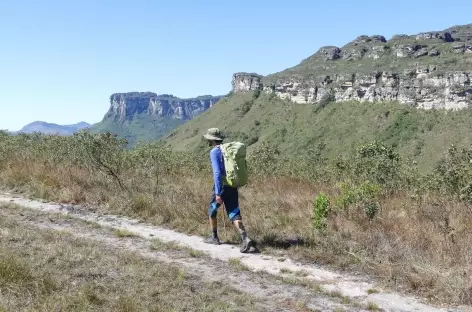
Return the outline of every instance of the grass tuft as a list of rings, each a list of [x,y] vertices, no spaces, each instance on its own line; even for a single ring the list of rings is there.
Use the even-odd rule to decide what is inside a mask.
[[[189,255],[192,257],[197,258],[201,258],[205,256],[205,253],[201,251],[189,248],[188,251]]]
[[[367,305],[367,309],[370,311],[378,311],[380,310],[377,304],[373,302],[369,302]]]
[[[240,259],[236,258],[229,258],[228,262],[230,266],[237,270],[244,271],[250,271],[251,269],[249,267],[242,263]]]
[[[136,234],[129,231],[125,229],[113,229],[113,232],[116,237],[122,238],[137,237],[137,235]]]
[[[280,271],[280,273],[285,274],[290,274],[294,273],[293,271],[287,268],[281,268]]]

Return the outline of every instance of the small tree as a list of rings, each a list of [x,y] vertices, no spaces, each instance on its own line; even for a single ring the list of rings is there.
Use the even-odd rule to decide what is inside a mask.
[[[342,192],[335,200],[335,204],[337,208],[343,211],[347,211],[350,206],[353,206],[357,209],[362,209],[367,218],[370,220],[373,220],[380,208],[380,202],[379,198],[381,193],[381,189],[379,185],[373,184],[368,182],[364,182],[358,186],[353,186],[346,183],[341,184],[341,188]]]
[[[355,159],[352,166],[353,172],[352,171],[353,177],[358,181],[368,181],[381,185],[387,189],[396,189],[402,186],[402,179],[400,161],[400,156],[390,148],[379,142],[374,142],[360,146],[357,150]]]
[[[117,135],[109,133],[104,133],[93,135],[84,130],[74,134],[77,140],[79,152],[85,157],[78,157],[83,159],[83,165],[92,170],[97,170],[113,178],[117,182],[121,189],[125,189],[123,182],[120,176],[124,165],[125,157],[124,149],[127,144],[127,141],[123,139],[118,139]]]
[[[330,203],[329,199],[325,194],[321,193],[320,193],[315,199],[313,206],[313,225],[315,229],[322,230],[326,228],[327,224],[326,220],[330,211]]]
[[[441,160],[439,164],[435,169],[433,181],[436,183],[432,187],[437,189],[444,195],[448,197],[457,199],[462,201],[468,205],[472,204],[472,149],[463,149],[459,150],[456,146],[452,145],[447,152],[446,156]]]

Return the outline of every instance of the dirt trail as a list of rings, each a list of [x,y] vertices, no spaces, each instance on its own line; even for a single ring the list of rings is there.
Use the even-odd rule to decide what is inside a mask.
[[[374,303],[380,308],[386,311],[398,311],[441,312],[450,311],[459,312],[472,311],[468,309],[450,309],[433,307],[422,303],[414,298],[394,293],[385,292],[363,278],[338,274],[314,265],[304,265],[288,259],[282,262],[276,258],[260,254],[240,254],[238,246],[228,245],[221,245],[217,246],[205,244],[201,237],[187,235],[166,229],[144,224],[140,221],[112,215],[100,215],[89,212],[79,206],[47,203],[31,200],[5,193],[0,195],[0,202],[17,204],[23,207],[44,212],[67,214],[79,219],[92,222],[110,228],[126,230],[142,238],[140,243],[135,240],[120,240],[115,237],[98,233],[89,228],[86,231],[78,225],[51,223],[48,227],[58,229],[67,229],[75,235],[132,250],[148,256],[152,255],[160,261],[184,267],[199,275],[211,280],[220,280],[239,290],[247,292],[267,302],[279,302],[286,300],[293,302],[306,302],[305,307],[320,311],[338,311],[342,307],[348,311],[362,311],[362,306],[366,307],[368,303]],[[167,242],[176,242],[180,244],[205,253],[210,259],[196,259],[189,256],[176,258],[166,252],[149,252],[149,245],[145,241],[155,238]],[[275,276],[287,276],[314,281],[320,284],[326,293],[316,293],[305,287],[283,283],[273,278],[268,278],[266,273]],[[240,263],[257,273],[239,271],[235,274],[226,263],[239,259]],[[356,304],[343,305],[338,297],[326,295],[331,292],[340,294],[353,300]],[[45,226],[43,222],[29,221],[39,226]],[[275,311],[285,311],[279,304],[277,309],[267,309]],[[375,289],[378,293],[371,293],[370,289]],[[297,272],[303,278],[297,277]]]

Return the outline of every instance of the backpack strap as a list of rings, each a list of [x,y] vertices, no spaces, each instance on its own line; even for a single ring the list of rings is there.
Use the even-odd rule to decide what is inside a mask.
[[[225,170],[224,171],[223,185],[227,185],[226,174],[227,176],[226,172],[226,168],[223,154],[223,150],[222,150],[220,145],[215,146],[220,150],[221,154],[221,161],[223,165]]]
[[[220,145],[215,146],[220,150],[221,154],[221,160],[224,165],[224,159],[223,152],[220,146]]]

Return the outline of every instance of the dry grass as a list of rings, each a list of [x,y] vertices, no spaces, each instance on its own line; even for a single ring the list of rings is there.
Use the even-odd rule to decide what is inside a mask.
[[[321,285],[314,281],[302,278],[287,277],[281,276],[276,276],[276,279],[281,281],[286,284],[293,285],[295,285],[305,287],[315,292],[324,293],[325,293],[325,291],[322,287]]]
[[[242,263],[240,259],[236,258],[229,258],[228,261],[229,265],[235,269],[241,271],[250,271],[251,269],[249,267]]]
[[[201,258],[205,257],[205,253],[201,251],[189,248],[188,251],[188,253],[191,257],[196,258]]]
[[[220,283],[208,283],[177,268],[166,265],[128,253],[74,238],[66,233],[25,227],[3,216],[0,220],[0,287],[1,291],[0,302],[0,311],[178,311],[250,311],[254,302],[251,298]]]
[[[372,311],[378,311],[379,309],[379,307],[377,306],[378,305],[372,302],[369,302],[367,305],[367,310]]]
[[[286,268],[281,268],[280,271],[280,273],[285,274],[290,274],[295,273],[291,270]]]
[[[412,292],[435,301],[466,304],[472,304],[472,281],[469,277],[472,271],[472,252],[470,246],[472,239],[472,213],[467,207],[459,203],[442,201],[433,195],[416,199],[404,194],[397,194],[383,199],[378,217],[372,222],[367,221],[362,212],[352,211],[348,214],[342,213],[331,215],[326,233],[316,233],[312,226],[312,203],[315,196],[321,191],[331,195],[336,191],[329,185],[316,186],[281,178],[267,178],[242,189],[240,195],[242,215],[250,235],[257,239],[263,249],[289,252],[291,257],[324,263],[342,269],[364,270],[390,286]],[[158,225],[166,225],[186,233],[208,235],[208,229],[206,213],[211,189],[211,173],[207,176],[187,175],[160,175],[158,183],[143,179],[133,171],[122,173],[128,190],[123,191],[108,177],[73,167],[59,166],[49,167],[39,162],[24,162],[19,159],[10,161],[9,166],[0,171],[0,184],[22,191],[27,191],[34,196],[71,203],[86,203],[97,207],[104,212],[120,214],[142,219]],[[227,234],[222,230],[223,214],[219,213],[220,234],[223,239],[238,242],[238,236],[230,224],[226,224]]]
[[[114,233],[116,237],[123,238],[132,237],[136,237],[137,235],[125,229],[114,229],[113,232]]]

